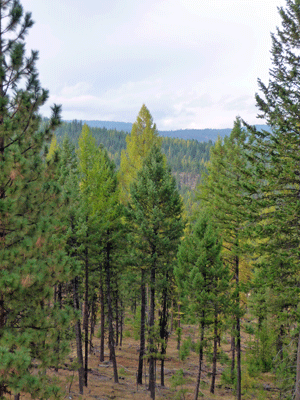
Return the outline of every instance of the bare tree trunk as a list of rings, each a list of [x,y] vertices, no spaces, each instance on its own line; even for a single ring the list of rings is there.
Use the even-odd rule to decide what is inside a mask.
[[[143,368],[144,359],[145,351],[145,326],[146,304],[146,297],[145,276],[145,272],[143,268],[141,271],[141,319],[140,326],[140,343],[139,360],[138,367],[137,380],[137,384],[142,384]]]
[[[149,388],[151,399],[155,400],[155,356],[154,354],[156,350],[154,344],[154,325],[155,315],[154,317],[155,309],[155,265],[153,265],[151,269],[151,276],[150,281],[151,279],[150,296],[150,304],[149,327],[149,349],[150,353],[149,360]]]
[[[83,362],[82,344],[81,329],[80,322],[79,318],[78,318],[75,324],[76,341],[77,351],[77,357],[79,366],[78,370],[79,380],[79,394],[83,394],[84,375]],[[73,291],[74,309],[78,312],[80,307],[79,306],[78,284],[78,277],[75,277],[73,281]]]
[[[167,322],[168,318],[167,301],[167,290],[165,287],[163,294],[163,304],[160,321],[160,327],[161,349],[161,386],[164,387],[164,369],[165,357],[167,345],[168,337]],[[168,280],[168,274],[167,276],[167,282]]]
[[[89,331],[89,306],[88,302],[89,288],[89,281],[88,283],[89,275],[89,266],[88,249],[86,246],[85,253],[85,293],[84,306],[83,323],[85,338],[85,353],[84,374],[84,384],[87,388],[88,384],[88,353]]]
[[[170,331],[172,334],[173,330],[173,312],[174,302],[172,298],[171,309],[171,314],[170,327]]]
[[[109,332],[109,344],[111,356],[112,357],[114,376],[114,381],[115,383],[119,383],[118,379],[118,375],[116,359],[115,352],[114,336],[113,327],[113,319],[111,299],[111,282],[110,273],[111,275],[110,266],[110,252],[111,246],[110,242],[108,242],[106,248],[106,254],[105,269],[106,275],[107,297],[108,312]]]
[[[214,328],[214,340],[213,359],[212,378],[211,384],[210,393],[214,393],[216,376],[217,364],[217,354],[218,336],[218,315],[216,307],[215,309]]]
[[[201,376],[203,359],[203,354],[204,334],[205,323],[204,319],[205,317],[205,313],[203,310],[202,313],[201,329],[200,336],[200,342],[199,361],[199,366],[197,380],[195,394],[194,400],[198,400],[199,389],[200,385]]]
[[[95,332],[96,318],[96,314],[97,308],[96,303],[97,297],[95,293],[94,294],[92,301],[91,307],[90,330],[90,334],[89,351],[91,355],[93,351],[93,337]]]
[[[234,379],[235,363],[235,336],[233,331],[231,338],[231,353],[232,357],[231,362],[231,377],[232,383]]]
[[[116,314],[116,346],[120,345],[119,344],[119,304],[118,297],[119,293],[118,292],[118,287],[116,290],[115,296],[116,296],[115,300]]]
[[[121,311],[120,318],[120,347],[122,347],[123,335],[123,321],[124,323],[123,318],[124,314],[123,303],[121,299],[120,302],[120,307],[121,305],[120,313]]]
[[[100,286],[100,293],[101,313],[101,330],[100,349],[100,362],[103,362],[104,360],[104,353],[105,333],[105,305],[104,298],[103,281],[101,277]]]
[[[59,309],[62,309],[62,284],[60,283],[57,288],[55,284],[55,297],[54,302],[55,304],[57,300],[59,304]],[[57,343],[55,347],[55,351],[57,354],[57,363],[55,367],[55,371],[58,372],[58,369],[60,357],[60,331],[58,332]]]
[[[178,298],[178,313],[177,317],[178,321],[177,326],[180,331],[181,325],[181,319],[180,302]],[[177,349],[178,350],[180,351],[180,347],[181,343],[180,344],[181,339],[181,335],[179,332],[178,336]]]
[[[299,334],[298,340],[297,357],[296,375],[295,395],[295,400],[300,400],[300,332]]]
[[[241,339],[240,318],[240,308],[239,275],[239,258],[240,257],[236,256],[236,260],[235,273],[237,290],[236,307],[237,305],[236,327],[236,332],[237,336],[236,341],[237,365],[237,400],[241,400]]]

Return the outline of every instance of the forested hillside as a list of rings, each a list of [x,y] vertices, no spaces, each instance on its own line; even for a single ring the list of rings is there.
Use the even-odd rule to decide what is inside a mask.
[[[202,174],[206,169],[205,164],[209,159],[209,153],[213,143],[212,141],[202,142],[195,140],[187,140],[174,138],[162,137],[162,150],[166,157],[180,188],[183,193],[190,189],[194,189],[199,182]],[[107,151],[110,157],[115,163],[119,169],[121,153],[126,147],[126,139],[127,133],[123,131],[111,130],[104,128],[91,127],[91,131],[96,140],[97,145],[102,144]],[[75,120],[71,122],[64,122],[57,128],[55,132],[58,142],[62,143],[64,135],[67,135],[75,146],[78,147],[78,139],[83,127],[82,121]]]

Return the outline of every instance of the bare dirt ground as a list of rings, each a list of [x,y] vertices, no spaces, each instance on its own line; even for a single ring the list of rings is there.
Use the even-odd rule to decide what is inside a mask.
[[[143,379],[144,385],[136,385],[136,374],[138,362],[138,355],[139,341],[133,338],[133,328],[126,326],[127,337],[123,337],[123,347],[117,347],[116,351],[119,376],[119,384],[114,384],[112,365],[109,360],[109,352],[107,346],[105,350],[105,362],[100,362],[99,357],[100,340],[96,336],[93,340],[94,350],[89,356],[89,364],[88,387],[84,387],[84,395],[79,395],[77,371],[71,371],[67,369],[76,357],[75,343],[73,343],[70,355],[67,361],[65,369],[60,369],[57,373],[51,370],[50,375],[54,378],[58,377],[61,381],[60,385],[64,393],[64,399],[99,400],[117,399],[122,400],[147,400],[151,398],[147,389],[148,377],[146,370],[146,385],[144,375]],[[157,361],[156,394],[156,400],[193,400],[198,370],[198,354],[192,350],[185,361],[180,361],[177,348],[177,339],[176,334],[172,333],[169,339],[165,364],[165,387],[160,387],[160,361]],[[221,383],[221,375],[226,366],[218,364],[215,394],[209,393],[211,365],[205,361],[201,379],[199,399],[212,400],[235,400],[234,390]],[[261,400],[279,398],[275,388],[272,377],[266,374],[256,379],[250,378],[246,372],[243,381],[243,399],[256,399]],[[188,337],[197,342],[197,328],[193,326],[183,326],[182,342]],[[185,384],[174,387],[172,377],[182,369]],[[223,338],[221,346],[223,351],[229,355],[229,339]],[[20,400],[27,400],[31,398],[21,394]]]

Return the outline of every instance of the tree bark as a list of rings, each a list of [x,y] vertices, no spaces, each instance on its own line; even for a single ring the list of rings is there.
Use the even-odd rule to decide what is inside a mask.
[[[297,356],[296,373],[296,377],[295,394],[295,400],[300,400],[300,332],[299,335],[298,339]]]
[[[152,400],[155,400],[155,357],[154,352],[155,354],[154,337],[154,324],[155,302],[155,264],[151,267],[150,290],[150,304],[149,327],[149,349],[150,353],[149,362],[149,386],[150,396]],[[153,250],[153,255],[155,252]]]
[[[161,386],[164,387],[164,369],[165,357],[167,345],[168,338],[167,323],[168,318],[167,301],[167,289],[165,289],[163,293],[163,306],[161,314],[160,323],[160,336],[162,344],[161,345]],[[168,281],[168,277],[167,275],[167,279]]]
[[[215,309],[214,328],[214,341],[213,358],[212,377],[211,384],[210,393],[214,393],[216,376],[217,364],[217,356],[218,336],[218,316],[217,309]]]
[[[179,325],[181,325],[181,321],[180,314],[181,313],[180,308],[180,302],[178,298],[178,313],[177,317],[178,321],[177,326],[180,331],[181,326]],[[177,346],[177,350],[180,351],[180,347],[181,343],[180,344],[181,339],[179,338],[181,338],[181,334],[179,332],[178,337]]]
[[[137,384],[142,384],[143,368],[144,359],[145,353],[145,326],[146,304],[146,296],[145,275],[145,271],[143,268],[141,271],[141,311],[140,332],[140,343],[139,360],[138,367],[137,380]]]
[[[200,385],[201,375],[202,370],[203,354],[204,333],[205,323],[204,319],[205,317],[205,313],[203,310],[202,313],[201,329],[200,336],[200,342],[199,361],[199,367],[197,379],[195,394],[194,400],[198,400],[199,389]]]
[[[241,400],[241,339],[240,318],[240,308],[239,275],[239,258],[240,257],[236,256],[235,270],[236,284],[237,288],[236,303],[237,310],[236,321],[236,344],[237,364],[237,400]]]
[[[117,362],[116,364],[115,347],[114,341],[113,322],[112,305],[111,298],[111,282],[110,259],[110,255],[111,245],[109,241],[108,240],[106,247],[106,256],[105,265],[106,279],[107,299],[108,311],[109,333],[109,344],[111,356],[112,357],[114,376],[114,381],[115,383],[119,383],[118,379]]]
[[[58,301],[59,307],[59,309],[62,309],[62,284],[60,283],[57,288],[55,284],[55,294],[54,302],[55,304],[57,300]],[[57,364],[55,367],[55,371],[58,372],[58,369],[60,357],[60,332],[58,332],[57,343],[56,347],[55,345],[55,350],[57,353]]]
[[[79,394],[83,394],[84,375],[83,362],[82,344],[81,329],[80,322],[79,318],[78,318],[75,324],[76,343],[77,349],[77,357],[79,366],[78,370],[79,382]],[[80,307],[79,306],[78,283],[78,277],[75,277],[73,281],[73,295],[74,307],[75,311],[79,312]]]
[[[119,303],[118,298],[119,292],[118,294],[118,289],[117,287],[115,294],[116,297],[115,298],[116,316],[116,322],[115,327],[116,325],[116,346],[120,345],[119,344]]]
[[[96,306],[97,297],[95,292],[94,294],[91,306],[91,310],[90,327],[90,332],[89,351],[91,355],[93,351],[93,337],[95,332],[96,318],[97,304]]]
[[[120,347],[122,347],[123,335],[123,315],[124,317],[123,303],[121,299],[120,302],[120,307],[121,305],[120,310]]]
[[[86,246],[85,251],[85,291],[84,308],[83,323],[85,338],[85,353],[84,374],[84,384],[87,388],[88,384],[88,354],[89,332],[89,305],[88,301],[89,289],[89,264],[88,249]]]
[[[104,298],[103,281],[101,276],[100,281],[100,293],[101,313],[101,329],[100,348],[100,362],[103,362],[104,360],[104,353],[105,333],[105,305]]]
[[[231,353],[232,357],[231,362],[231,377],[232,383],[234,380],[235,362],[235,335],[233,331],[231,338]]]

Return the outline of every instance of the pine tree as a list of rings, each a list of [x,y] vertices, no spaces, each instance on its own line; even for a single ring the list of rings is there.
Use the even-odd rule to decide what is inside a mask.
[[[142,257],[142,268],[147,268],[150,273],[150,301],[149,334],[149,389],[151,394],[151,398],[155,399],[155,381],[154,364],[157,349],[155,343],[155,296],[157,284],[156,277],[163,272],[164,263],[167,254],[176,252],[179,240],[182,233],[183,223],[181,218],[182,206],[181,200],[177,190],[175,182],[160,150],[158,146],[153,145],[149,153],[144,161],[142,169],[138,172],[136,181],[134,181],[131,187],[131,200],[129,204],[127,217],[133,227],[133,232],[135,245]]]
[[[245,256],[246,252],[245,248],[246,222],[252,219],[253,208],[251,194],[255,185],[252,181],[251,169],[247,167],[247,159],[245,149],[245,143],[247,138],[247,134],[242,128],[240,118],[234,122],[234,127],[229,138],[225,137],[224,142],[219,138],[214,146],[211,150],[211,157],[208,166],[208,172],[199,186],[199,198],[201,202],[200,206],[209,209],[212,217],[218,228],[223,241],[223,259],[229,264],[234,275],[235,317],[235,323],[234,334],[236,345],[237,369],[237,399],[241,400],[241,332],[240,321],[243,311],[241,308],[241,280],[248,281],[250,276]],[[232,363],[234,371],[234,357]],[[242,272],[244,276],[240,276]]]
[[[54,180],[55,172],[53,164],[45,162],[43,147],[45,143],[51,139],[52,132],[60,121],[60,107],[54,106],[50,122],[40,129],[41,120],[37,111],[48,99],[48,91],[41,88],[35,65],[39,54],[35,50],[29,57],[25,56],[25,36],[33,23],[30,13],[24,13],[23,8],[18,0],[8,0],[0,3],[0,171],[0,333],[0,367],[1,371],[0,384],[0,399],[8,392],[16,393],[27,392],[36,397],[59,398],[58,389],[49,383],[46,372],[47,366],[57,365],[55,349],[58,331],[63,324],[63,314],[50,304],[55,285],[65,280],[68,273],[67,257],[61,246],[60,227],[56,212],[60,203],[59,186]],[[33,374],[35,365],[39,365],[39,374]],[[69,322],[64,313],[65,323]]]
[[[271,129],[259,132],[253,127],[246,124],[252,134],[249,149],[249,159],[252,163],[259,183],[259,187],[255,195],[258,217],[253,229],[258,245],[256,249],[257,254],[265,254],[269,259],[270,265],[281,265],[286,267],[295,278],[295,286],[299,286],[299,253],[300,179],[299,166],[300,162],[299,149],[300,144],[299,129],[300,80],[300,58],[299,54],[300,34],[300,25],[299,21],[300,9],[300,0],[287,0],[286,8],[280,7],[279,11],[282,21],[282,25],[272,37],[272,64],[269,81],[267,86],[259,79],[260,94],[256,94],[257,106],[260,112],[259,117],[265,119]],[[297,364],[296,391],[296,399],[300,400],[300,335],[299,337]],[[274,280],[273,284],[280,284],[280,278],[278,282]],[[279,269],[284,273],[284,268]]]
[[[200,340],[199,367],[194,400],[197,400],[199,391],[203,360],[203,355],[205,344],[205,333],[212,324],[213,328],[213,361],[212,380],[210,392],[214,393],[216,373],[217,357],[217,343],[220,332],[220,316],[226,314],[230,308],[229,284],[230,276],[228,267],[224,265],[221,256],[222,243],[213,224],[213,220],[208,213],[202,212],[198,218],[192,231],[181,243],[178,252],[178,265],[175,269],[175,273],[177,284],[186,298],[188,305],[189,312],[198,316],[200,324]]]

